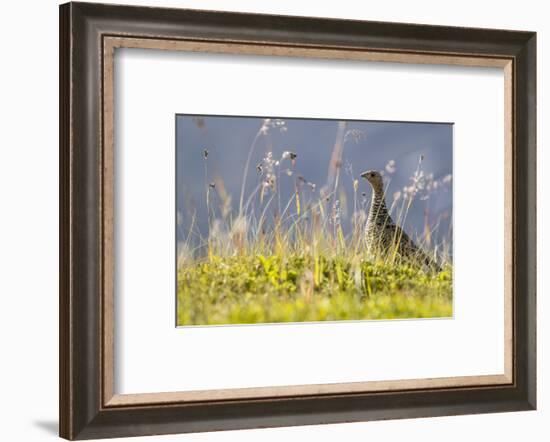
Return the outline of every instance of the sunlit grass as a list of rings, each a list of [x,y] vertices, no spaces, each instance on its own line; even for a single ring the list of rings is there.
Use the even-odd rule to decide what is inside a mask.
[[[447,317],[452,316],[452,278],[450,269],[435,273],[405,265],[390,266],[383,263],[372,263],[368,261],[351,262],[343,257],[332,258],[292,255],[287,257],[275,256],[246,256],[216,257],[181,268],[178,274],[178,325],[318,321],[411,318]]]

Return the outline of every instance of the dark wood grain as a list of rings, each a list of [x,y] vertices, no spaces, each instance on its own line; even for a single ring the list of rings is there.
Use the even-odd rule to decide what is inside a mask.
[[[70,298],[70,234],[70,204],[69,199],[70,177],[69,163],[70,151],[70,46],[70,8],[60,8],[59,13],[60,32],[59,45],[59,133],[60,141],[59,159],[60,163],[59,214],[59,285],[60,289],[59,304],[59,409],[59,430],[61,435],[70,437],[72,399],[70,383],[71,375],[70,367],[71,341],[70,342],[71,331],[70,308],[72,304]]]
[[[60,6],[60,436],[69,439],[79,439],[329,423],[534,409],[536,405],[535,306],[536,244],[535,119],[536,105],[536,37],[534,33],[524,32],[294,17],[71,3]],[[514,60],[515,73],[513,186],[514,254],[514,385],[473,388],[457,388],[377,393],[327,395],[255,400],[239,400],[210,403],[127,406],[114,408],[102,405],[101,388],[101,212],[102,106],[101,97],[102,73],[101,44],[104,36],[122,34],[145,38],[226,40],[238,42],[331,48],[362,48],[370,50],[489,57],[506,57]]]
[[[515,348],[516,376],[518,387],[524,391],[526,400],[535,406],[536,402],[536,35],[532,35],[516,56],[515,67],[516,71],[515,82],[514,185],[513,211],[514,223],[514,281],[515,315],[514,321],[515,329]]]

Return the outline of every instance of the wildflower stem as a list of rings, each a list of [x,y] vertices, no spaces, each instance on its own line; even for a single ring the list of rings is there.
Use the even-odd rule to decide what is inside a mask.
[[[256,134],[250,147],[245,165],[243,179],[241,189],[239,207],[239,215],[242,215],[243,204],[244,198],[244,194],[246,186],[247,177],[251,159],[254,150],[257,142],[262,134],[262,127]]]

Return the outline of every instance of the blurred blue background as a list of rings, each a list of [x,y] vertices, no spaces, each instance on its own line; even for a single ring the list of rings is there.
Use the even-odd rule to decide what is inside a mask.
[[[292,177],[280,172],[278,176],[279,193],[283,208],[294,193],[296,176],[300,175],[309,185],[304,186],[303,203],[307,204],[307,199],[316,198],[330,180],[331,161],[340,126],[340,136],[344,132],[345,141],[340,155],[336,155],[340,165],[339,185],[334,197],[339,200],[342,226],[346,235],[350,232],[354,206],[354,179],[358,180],[356,210],[369,210],[371,191],[367,182],[359,177],[361,172],[370,169],[383,170],[388,187],[386,195],[388,208],[400,193],[395,207],[401,207],[403,189],[410,188],[422,155],[421,168],[425,177],[432,177],[423,183],[430,183],[430,192],[420,191],[414,198],[402,227],[415,238],[425,232],[426,224],[430,226],[431,242],[435,244],[445,241],[450,244],[452,236],[453,123],[396,122],[376,121],[348,121],[282,118],[275,123],[273,117],[266,133],[259,134],[251,159],[246,180],[245,201],[263,179],[257,168],[270,150],[274,160],[280,160],[285,150],[294,152],[298,155],[293,167],[288,159],[281,161],[278,170],[292,169]],[[231,198],[232,211],[237,214],[246,160],[252,143],[265,121],[263,117],[244,117],[176,115],[176,205],[178,216],[177,241],[182,241],[186,236],[193,216],[198,230],[206,238],[208,231],[208,219],[205,198],[205,187],[212,182],[221,183]],[[215,207],[220,203],[212,188],[211,199]],[[208,150],[206,178],[205,169],[204,149]],[[257,206],[261,202],[257,195],[251,204]],[[278,211],[277,203],[272,203],[271,211]]]

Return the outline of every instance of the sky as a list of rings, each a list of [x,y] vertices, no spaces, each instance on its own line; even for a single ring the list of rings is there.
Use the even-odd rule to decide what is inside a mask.
[[[272,118],[267,133],[259,135],[251,155],[244,194],[245,202],[265,178],[265,161],[262,175],[256,168],[271,151],[273,160],[279,161],[278,183],[282,209],[293,195],[297,176],[301,176],[310,185],[305,185],[304,198],[317,198],[329,180],[328,176],[340,120],[260,117],[237,117],[178,114],[176,118],[176,207],[180,221],[177,236],[178,243],[184,238],[193,217],[202,235],[207,236],[208,228],[205,189],[211,182],[222,183],[231,198],[232,211],[238,212],[246,161],[253,142],[264,122],[264,118]],[[451,237],[452,213],[452,183],[449,179],[453,170],[453,123],[362,121],[346,121],[343,131],[346,135],[341,158],[338,197],[341,208],[341,221],[346,235],[350,230],[354,206],[359,210],[362,206],[367,211],[370,204],[371,190],[367,182],[359,177],[361,172],[371,169],[384,171],[387,186],[386,199],[389,208],[396,193],[411,185],[411,178],[420,166],[425,175],[433,174],[433,179],[441,182],[446,177],[446,185],[431,193],[428,199],[420,193],[414,198],[403,223],[405,230],[413,236],[424,231],[426,220],[431,226],[440,225],[431,235],[435,243]],[[297,154],[295,165],[288,159],[280,159],[286,150]],[[258,192],[250,204],[256,211],[261,203]],[[358,180],[357,201],[354,205],[354,179]],[[277,211],[278,202],[273,201],[270,210]],[[211,197],[216,205],[216,196],[212,190]],[[204,149],[208,150],[208,158],[204,159]],[[290,170],[291,176],[287,175],[286,170]]]

